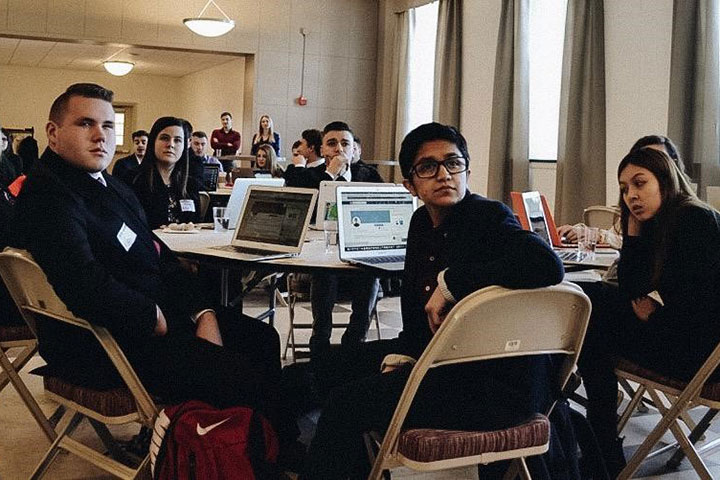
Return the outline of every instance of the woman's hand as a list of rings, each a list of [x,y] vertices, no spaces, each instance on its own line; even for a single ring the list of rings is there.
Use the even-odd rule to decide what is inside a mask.
[[[163,336],[168,332],[167,322],[161,309],[156,304],[156,325],[153,332],[153,336]]]
[[[648,321],[650,315],[655,312],[659,304],[654,300],[647,296],[635,299],[631,301],[633,310],[635,314],[640,320],[644,321]]]
[[[557,228],[558,235],[567,243],[577,243],[578,237],[577,231],[573,225],[566,224],[561,226]]]
[[[439,287],[436,287],[425,307],[425,311],[427,316],[429,327],[434,334],[444,321],[450,306],[450,302],[444,297]]]

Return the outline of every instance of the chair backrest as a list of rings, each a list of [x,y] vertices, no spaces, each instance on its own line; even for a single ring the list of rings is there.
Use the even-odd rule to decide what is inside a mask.
[[[720,210],[720,186],[706,186],[706,195],[707,203],[711,205],[714,209]]]
[[[564,387],[577,361],[589,319],[591,308],[590,301],[578,286],[568,281],[554,286],[536,289],[514,290],[493,286],[482,289],[466,297],[456,304],[438,330],[413,369],[400,399],[386,436],[386,441],[395,442],[416,392],[428,369],[444,365],[509,357],[549,354],[566,354],[558,375],[559,389]]]
[[[134,397],[138,406],[138,411],[146,424],[150,424],[158,412],[152,399],[143,386],[119,346],[106,328],[93,325],[83,319],[74,316],[56,294],[43,271],[27,251],[7,247],[0,255],[0,274],[23,317],[35,334],[36,332],[36,315],[41,315],[45,318],[61,321],[91,331],[100,343]]]
[[[618,221],[620,213],[618,209],[614,207],[602,206],[591,206],[583,210],[583,221],[587,226],[605,229],[613,229]]]
[[[208,192],[201,191],[199,194],[199,215],[200,221],[204,221],[206,213],[208,209],[210,202],[210,196]]]

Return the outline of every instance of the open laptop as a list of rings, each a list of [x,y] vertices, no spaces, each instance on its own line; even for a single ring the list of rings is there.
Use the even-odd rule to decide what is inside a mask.
[[[555,252],[566,265],[582,265],[604,267],[609,267],[617,256],[617,252],[613,250],[606,252],[597,252],[594,257],[578,252],[577,247],[563,244],[558,234],[555,222],[545,197],[536,191],[529,192],[512,192],[511,197],[514,210],[519,218],[522,227],[526,230],[532,231],[542,238],[546,243],[552,246]]]
[[[240,254],[242,259],[257,261],[298,255],[301,251],[303,243],[318,192],[313,189],[274,187],[258,185],[250,185],[242,207],[239,221],[234,232],[231,245],[221,246],[211,248]]]
[[[212,192],[217,190],[219,174],[219,165],[215,164],[203,164],[203,187],[205,191]]]
[[[405,255],[409,225],[413,213],[417,206],[417,201],[403,186],[337,186],[337,200],[339,243],[339,254],[342,261],[388,271],[400,271],[404,269]]]
[[[281,187],[284,185],[284,179],[267,179],[245,178],[238,178],[235,182],[227,206],[227,217],[229,221],[228,228],[233,230],[238,223],[242,206],[245,199],[246,193],[251,185],[259,185]]]
[[[337,231],[337,224],[336,189],[341,186],[361,186],[365,187],[370,186],[387,186],[388,184],[364,182],[357,182],[349,183],[345,181],[321,181],[319,188],[319,192],[317,206],[317,214],[315,218],[315,223],[310,225],[310,228],[316,230],[324,230]]]

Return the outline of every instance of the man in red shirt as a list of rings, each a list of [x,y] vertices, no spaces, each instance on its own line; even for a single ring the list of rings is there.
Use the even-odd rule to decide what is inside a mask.
[[[221,155],[235,155],[241,153],[241,134],[238,132],[232,129],[232,115],[228,112],[223,112],[221,115],[222,128],[213,130],[211,137],[211,146],[214,151],[221,150]]]

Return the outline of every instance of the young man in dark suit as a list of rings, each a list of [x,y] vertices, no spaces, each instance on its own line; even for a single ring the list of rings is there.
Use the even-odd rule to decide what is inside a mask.
[[[277,392],[280,378],[279,339],[276,331],[264,323],[228,309],[213,308],[191,274],[184,270],[175,255],[149,229],[140,204],[130,189],[105,171],[115,151],[114,120],[111,92],[95,84],[74,84],[53,103],[47,126],[48,146],[37,169],[28,178],[16,203],[19,246],[28,250],[42,268],[59,296],[74,313],[90,322],[107,327],[116,339],[148,390],[168,402],[199,399],[217,406],[250,405],[265,413],[278,430],[282,443],[291,444],[295,428],[286,418]],[[101,349],[81,332],[53,321],[43,321],[38,325],[40,352],[53,374],[90,386],[102,387],[117,383],[116,373]]]
[[[132,172],[136,172],[145,154],[149,136],[147,131],[143,130],[138,130],[132,133],[132,138],[135,149],[134,153],[125,157],[118,159],[113,166],[112,175],[123,180],[129,184],[132,182],[133,176]]]
[[[302,478],[316,480],[344,478],[366,478],[362,433],[371,430],[384,430],[390,421],[413,365],[420,356],[452,306],[470,293],[490,285],[499,285],[511,288],[535,288],[559,283],[563,277],[563,267],[557,256],[538,236],[521,228],[510,209],[502,203],[468,192],[469,159],[465,138],[453,127],[432,123],[417,127],[404,138],[399,157],[406,188],[425,203],[414,214],[410,223],[401,301],[403,329],[398,338],[365,343],[347,355],[340,354],[318,364],[316,374],[324,388],[333,388],[320,418],[309,452],[308,466]],[[445,367],[435,370],[426,377],[409,413],[406,425],[413,428],[488,429],[508,427],[548,408],[552,399],[551,366],[546,356],[530,359],[520,358]]]

